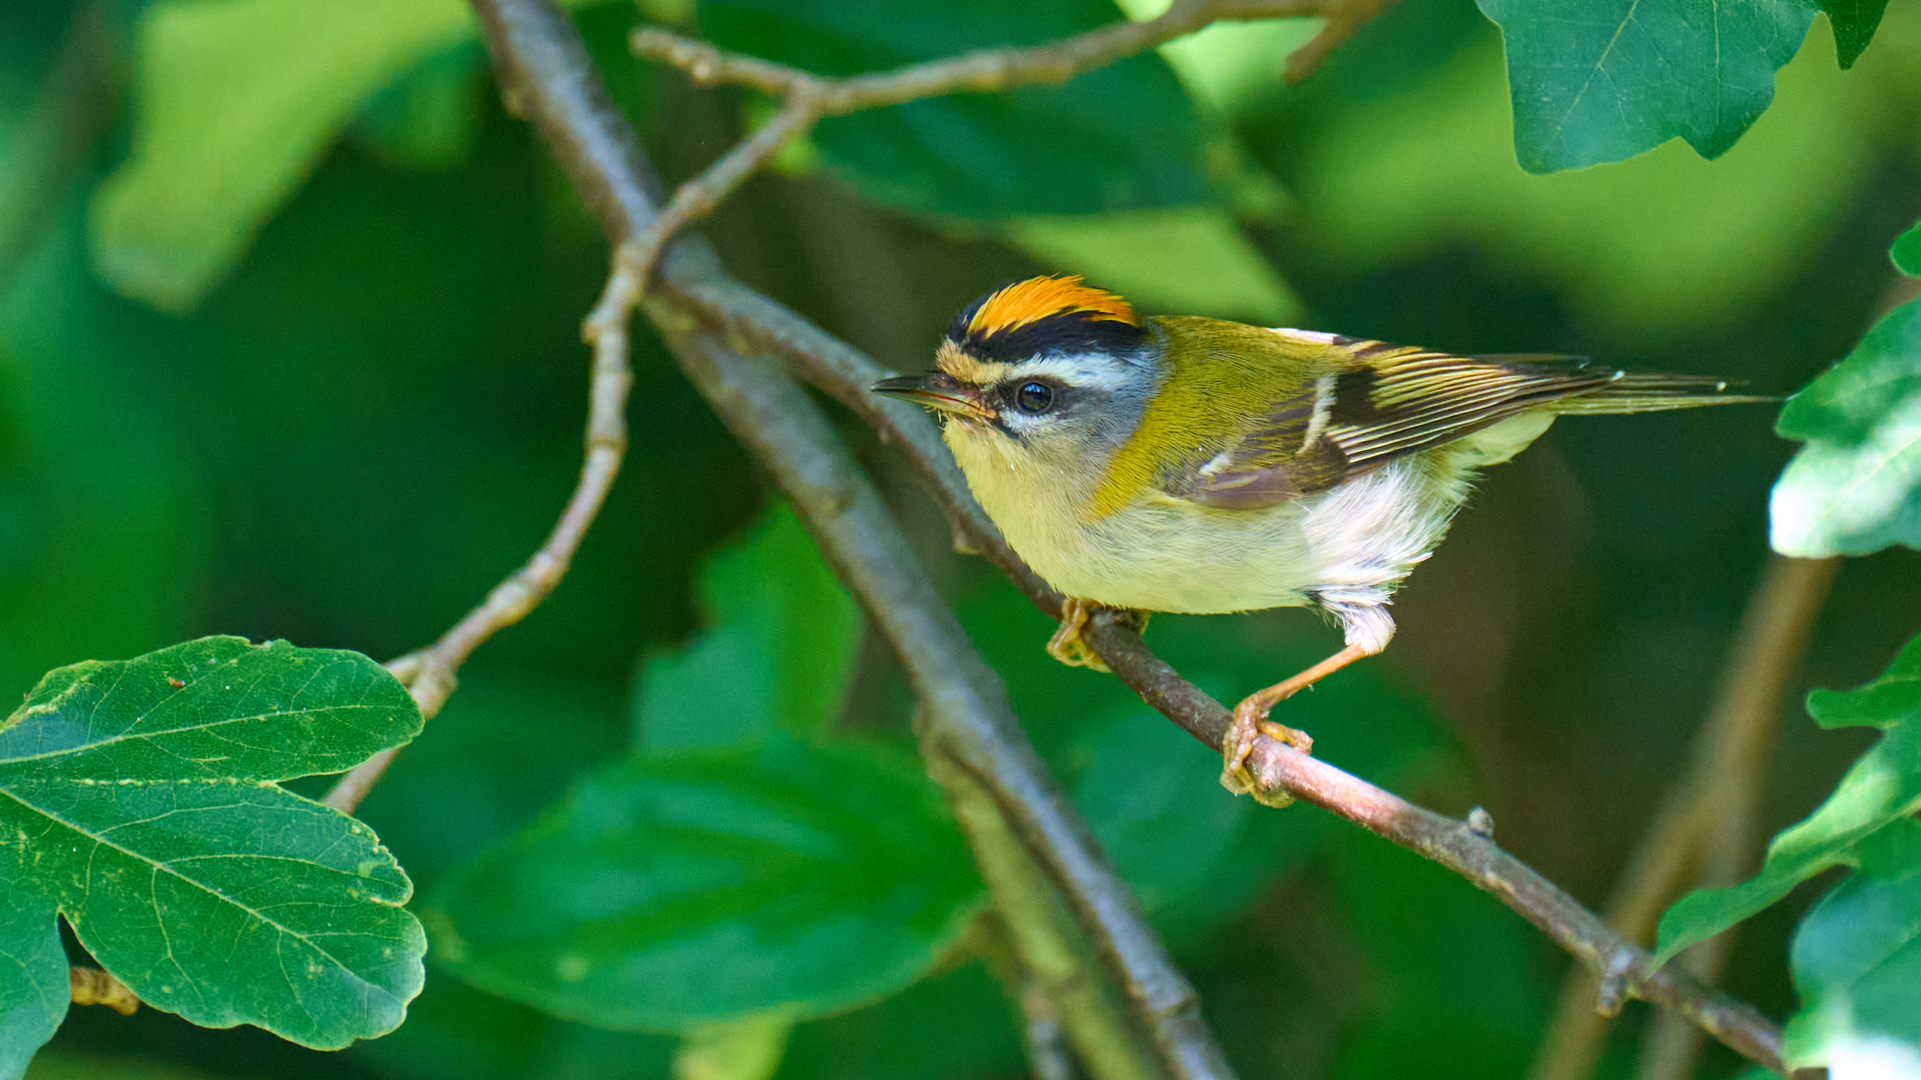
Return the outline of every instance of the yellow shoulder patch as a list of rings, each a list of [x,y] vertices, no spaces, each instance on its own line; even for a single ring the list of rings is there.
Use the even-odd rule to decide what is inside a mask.
[[[975,313],[967,327],[970,334],[992,335],[1061,314],[1088,313],[1097,321],[1116,321],[1138,326],[1133,309],[1124,299],[1107,291],[1083,285],[1079,274],[1064,277],[1046,276],[1032,278],[1006,287],[992,294]]]

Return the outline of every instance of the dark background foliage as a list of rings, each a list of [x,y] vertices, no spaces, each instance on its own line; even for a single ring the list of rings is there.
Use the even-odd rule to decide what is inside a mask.
[[[902,371],[920,370],[952,310],[1008,276],[1067,266],[1129,293],[1148,311],[1240,315],[1469,352],[1563,351],[1630,366],[1721,375],[1787,394],[1848,351],[1896,289],[1886,245],[1921,212],[1921,23],[1899,8],[1854,70],[1841,74],[1823,31],[1781,72],[1778,102],[1726,156],[1710,165],[1679,144],[1586,172],[1531,177],[1516,164],[1498,28],[1465,0],[1401,0],[1298,89],[1280,86],[1278,44],[1241,80],[1203,80],[1150,56],[1054,90],[938,101],[829,124],[704,228],[737,274]],[[125,160],[137,112],[115,92],[60,98],[53,136],[34,134],[78,8],[56,0],[14,0],[0,18],[0,684],[24,692],[49,668],[221,632],[393,656],[432,639],[540,542],[577,470],[585,379],[576,326],[605,274],[603,242],[526,126],[504,114],[470,37],[416,60],[357,116],[205,297],[165,312],[116,292],[96,271],[100,183]],[[1391,651],[1288,706],[1326,759],[1451,814],[1487,806],[1504,845],[1592,906],[1599,904],[1682,762],[1767,549],[1767,490],[1795,447],[1774,435],[1768,409],[1564,421],[1525,456],[1490,473],[1448,542],[1396,600],[1402,630]],[[946,552],[946,527],[850,420],[1041,750],[1059,771],[1195,980],[1230,1056],[1248,1077],[1514,1076],[1528,1067],[1567,958],[1461,879],[1307,808],[1272,815],[1215,787],[1216,761],[1110,681],[1045,660],[1046,623],[985,566]],[[570,576],[547,604],[472,659],[457,695],[361,810],[426,896],[632,745],[646,664],[701,633],[700,567],[762,515],[767,487],[653,339],[638,334],[629,462]],[[427,987],[399,1032],[334,1055],[302,1050],[257,1031],[207,1032],[165,1014],[75,1010],[34,1075],[476,1079],[665,1076],[673,1039],[570,1023],[475,988],[430,956]],[[1023,1072],[1010,1006],[982,964],[958,954],[900,995],[798,1025],[779,1077],[988,1078]],[[1042,40],[1116,17],[1105,2],[857,5],[791,30],[796,3],[702,0],[697,18],[716,41],[832,72],[864,70],[984,43]],[[1869,740],[1869,732],[1818,730],[1799,707],[1799,687],[1856,685],[1878,674],[1912,630],[1921,561],[1897,550],[1845,565],[1784,715],[1761,831],[1804,817]],[[590,45],[670,182],[711,161],[764,106],[625,58],[631,6],[599,3],[578,13]],[[1155,620],[1148,641],[1204,688],[1230,699],[1328,648],[1336,635],[1302,612]],[[1805,889],[1742,930],[1725,985],[1777,1017],[1793,1011],[1786,936],[1815,893]],[[904,747],[908,699],[880,646],[863,643],[828,727]],[[1162,235],[1219,246],[1200,280],[1154,267]],[[1157,225],[1015,218],[1172,207],[1191,217]],[[1645,1010],[1629,1008],[1604,1068],[1625,1076]],[[89,8],[124,50],[141,4]],[[99,76],[110,87],[131,76],[118,54]],[[1714,1052],[1702,1075],[1735,1072],[1732,1055]],[[77,1057],[148,1062],[118,1071]]]

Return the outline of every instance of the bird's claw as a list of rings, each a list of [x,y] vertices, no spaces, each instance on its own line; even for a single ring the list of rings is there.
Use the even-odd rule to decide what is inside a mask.
[[[1265,805],[1279,808],[1292,804],[1293,798],[1285,793],[1264,791],[1246,765],[1259,736],[1265,735],[1291,746],[1305,754],[1312,754],[1313,739],[1306,733],[1267,719],[1266,715],[1275,702],[1257,694],[1243,701],[1234,709],[1232,721],[1223,741],[1223,769],[1220,781],[1223,787],[1235,795],[1248,794]]]
[[[1048,654],[1061,663],[1073,667],[1085,667],[1098,672],[1107,673],[1111,670],[1082,638],[1081,633],[1089,618],[1092,605],[1082,599],[1069,597],[1063,603],[1060,624],[1046,646]]]

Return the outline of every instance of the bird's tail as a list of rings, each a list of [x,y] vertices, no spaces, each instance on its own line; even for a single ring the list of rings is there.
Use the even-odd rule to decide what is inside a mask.
[[[1596,390],[1555,401],[1550,408],[1558,414],[1614,414],[1669,410],[1738,403],[1779,403],[1779,397],[1731,392],[1732,383],[1709,377],[1659,373],[1617,372],[1609,382]]]
[[[1513,367],[1554,373],[1581,381],[1593,380],[1592,389],[1575,389],[1540,404],[1556,414],[1618,414],[1691,408],[1724,404],[1780,402],[1783,398],[1734,392],[1739,384],[1709,376],[1612,370],[1580,358],[1543,356],[1482,357]]]

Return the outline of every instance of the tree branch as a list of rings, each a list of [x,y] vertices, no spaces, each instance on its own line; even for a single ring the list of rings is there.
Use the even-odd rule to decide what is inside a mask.
[[[636,28],[629,41],[635,55],[681,68],[699,85],[745,85],[784,102],[774,118],[696,177],[681,185],[659,215],[638,234],[623,257],[645,283],[666,243],[688,225],[712,212],[787,142],[811,129],[819,119],[957,93],[1001,91],[1024,85],[1064,83],[1076,75],[1131,57],[1217,22],[1321,16],[1327,20],[1321,32],[1287,58],[1285,73],[1290,82],[1300,82],[1318,69],[1329,53],[1395,0],[1175,0],[1164,14],[1142,22],[1122,21],[1039,47],[985,50],[907,66],[892,71],[840,78],[821,76],[752,56],[725,52],[712,45],[655,27]]]
[[[847,502],[840,488],[792,474],[784,484],[826,552],[887,631],[922,696],[922,737],[974,772],[1124,978],[1168,1061],[1216,1059],[1189,989],[1134,913],[1131,901],[1043,772],[997,694],[983,690],[991,678],[937,600],[932,607],[894,587],[925,579],[901,553],[886,554],[899,535],[889,519],[859,528],[844,524],[865,496]],[[1654,970],[1650,956],[1483,835],[1271,740],[1261,739],[1249,763],[1261,790],[1311,802],[1453,869],[1495,895],[1605,977],[1604,991],[1637,996],[1678,1011],[1742,1054],[1780,1072],[1780,1029],[1751,1009],[1674,970]],[[740,350],[765,350],[784,357],[800,374],[874,423],[884,438],[899,444],[954,521],[957,534],[1003,569],[1043,609],[1057,614],[1060,598],[1021,563],[974,503],[930,421],[915,408],[877,401],[867,388],[888,371],[776,303],[722,277],[705,250],[684,243],[666,259],[646,311],[666,335],[721,360]],[[525,108],[609,232],[629,248],[651,223],[650,177],[629,130],[601,97],[574,32],[548,0],[474,0],[508,98]],[[1226,710],[1155,656],[1115,612],[1094,618],[1084,635],[1110,668],[1143,698],[1216,751],[1230,721]],[[747,410],[745,395],[786,381],[771,368],[715,379],[709,397],[730,425]],[[799,424],[804,396],[759,418]],[[767,428],[736,429],[749,442],[774,438]],[[765,453],[770,468],[794,467],[768,444]],[[1201,1065],[1178,1075],[1224,1075]]]
[[[1058,893],[1106,964],[1080,969],[1079,979],[1112,969],[1138,1028],[1150,1035],[1151,1057],[1130,1054],[1088,1019],[1092,1010],[1068,1011],[1074,999],[1060,1001],[1077,1049],[1087,1061],[1116,1060],[1114,1076],[1230,1077],[1230,1073],[1200,1018],[1197,998],[1142,919],[1126,889],[1042,766],[1009,710],[997,677],[983,664],[918,564],[881,499],[843,447],[818,408],[781,370],[745,357],[725,328],[703,323],[680,302],[657,295],[645,307],[682,365],[735,434],[760,454],[837,570],[895,648],[922,705],[917,725],[935,779],[944,780],[963,826],[978,818],[969,807],[988,807],[1009,841],[995,840],[994,829],[976,828],[967,833],[998,902],[1011,903],[1014,873],[995,869],[1030,863]],[[472,0],[507,97],[529,117],[621,250],[617,265],[632,267],[631,246],[651,223],[655,184],[631,129],[607,101],[573,26],[548,0]],[[691,242],[676,246],[666,263],[683,280],[718,278],[719,269],[703,246]],[[1046,971],[1045,957],[1023,956],[1030,969]],[[1049,941],[1048,948],[1073,951],[1072,942]],[[967,780],[977,783],[982,797],[969,796]]]
[[[1421,809],[1318,760],[1263,737],[1249,765],[1264,793],[1289,795],[1313,803],[1463,874],[1539,927],[1603,978],[1615,999],[1626,993],[1673,1009],[1742,1054],[1778,1072],[1782,1070],[1780,1029],[1753,1009],[1711,989],[1682,972],[1654,969],[1649,955],[1551,883],[1461,823]],[[749,344],[785,356],[799,374],[874,424],[886,440],[897,444],[952,519],[957,537],[996,564],[1041,610],[1058,617],[1061,598],[1023,564],[973,500],[933,424],[920,409],[882,400],[867,389],[891,372],[779,304],[736,283],[682,276],[666,265],[656,290]],[[1102,611],[1082,634],[1113,672],[1147,702],[1217,752],[1229,721],[1228,711],[1157,657],[1118,613]]]

